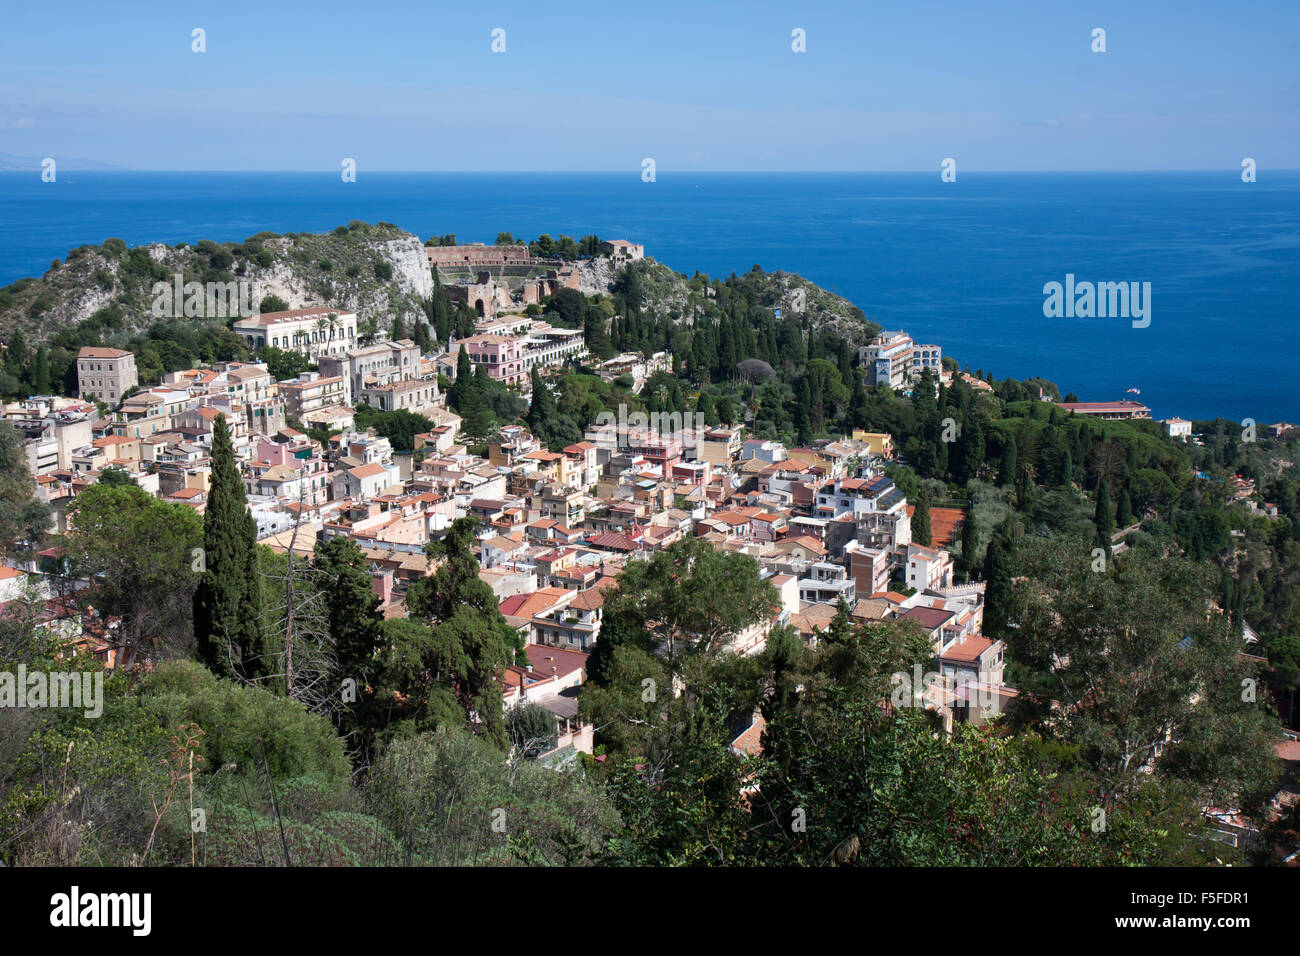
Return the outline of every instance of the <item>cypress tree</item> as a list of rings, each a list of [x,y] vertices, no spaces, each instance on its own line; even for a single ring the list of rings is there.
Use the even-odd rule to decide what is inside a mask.
[[[711,393],[706,390],[701,392],[698,398],[696,408],[696,412],[703,416],[704,423],[709,425],[716,424],[718,420],[718,415],[715,401]]]
[[[268,670],[269,661],[263,661],[262,594],[256,547],[256,522],[248,510],[244,487],[241,480],[224,414],[214,420],[211,481],[204,521],[204,567],[193,601],[195,633],[200,657],[218,675],[248,679]]]
[[[468,435],[479,438],[486,437],[493,424],[493,416],[487,396],[490,380],[485,365],[478,365],[473,374],[465,379],[464,395],[461,405],[457,410],[462,418],[462,430]]]
[[[530,372],[531,392],[530,406],[525,420],[533,435],[547,448],[553,443],[558,411],[554,397],[546,387],[540,376],[538,368],[534,367]]]
[[[911,522],[912,538],[913,542],[925,546],[931,546],[931,529],[929,499],[928,491],[922,488],[915,507]]]
[[[1109,490],[1107,482],[1103,479],[1099,482],[1096,498],[1096,507],[1094,520],[1097,530],[1097,544],[1105,550],[1107,557],[1111,556],[1111,540],[1114,529],[1114,518],[1111,512]]]
[[[807,375],[801,381],[798,393],[795,415],[795,427],[797,440],[801,444],[808,442],[812,434],[811,423],[811,412],[812,398]]]
[[[961,461],[959,477],[963,484],[976,477],[984,459],[986,449],[982,424],[978,417],[970,416],[962,428],[961,449]]]
[[[1018,450],[1014,435],[1008,435],[1003,447],[999,469],[999,484],[1004,487],[1014,484],[1017,467]]]
[[[1035,496],[1035,485],[1030,476],[1029,469],[1026,465],[1021,465],[1017,471],[1015,491],[1016,508],[1021,511],[1027,511],[1032,508]]]
[[[1119,527],[1124,528],[1130,526],[1134,521],[1134,517],[1129,492],[1126,486],[1121,489],[1118,501],[1116,516],[1116,522]]]
[[[461,345],[457,355],[457,363],[455,380],[450,397],[452,407],[459,412],[468,394],[473,388],[473,372],[467,350]]]
[[[984,572],[986,581],[984,625],[985,635],[996,638],[1006,636],[1006,617],[1012,594],[1012,586],[1008,558],[1008,544],[999,533],[990,542],[985,555]]]
[[[728,396],[723,395],[718,398],[716,406],[717,416],[721,423],[729,425],[733,423],[736,419],[736,415],[733,404]]]
[[[823,640],[828,644],[846,646],[853,642],[854,630],[849,606],[842,596],[838,599],[836,614],[830,626],[825,633]]]
[[[1073,468],[1072,457],[1068,449],[1063,454],[1061,459],[1058,483],[1062,487],[1068,488],[1073,482]]]

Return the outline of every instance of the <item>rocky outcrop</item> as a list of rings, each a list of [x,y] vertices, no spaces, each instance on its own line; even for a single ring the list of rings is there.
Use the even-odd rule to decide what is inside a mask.
[[[0,291],[0,333],[7,337],[19,329],[29,343],[40,344],[63,328],[78,325],[106,310],[113,314],[113,327],[124,332],[141,332],[156,321],[151,311],[153,285],[161,281],[170,284],[178,274],[185,281],[247,282],[254,309],[266,296],[276,296],[293,308],[326,305],[355,312],[362,321],[373,320],[380,328],[390,328],[399,316],[408,328],[426,315],[421,305],[433,294],[432,278],[420,238],[387,225],[354,224],[323,234],[260,234],[242,243],[183,245],[154,244],[131,250],[117,239],[99,246],[83,246],[39,279],[21,280]]]

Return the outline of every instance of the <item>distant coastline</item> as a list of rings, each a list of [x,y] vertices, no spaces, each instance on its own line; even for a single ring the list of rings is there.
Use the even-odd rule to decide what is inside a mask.
[[[39,274],[77,245],[118,236],[131,245],[153,242],[239,241],[259,231],[322,231],[353,219],[391,222],[418,235],[455,232],[464,240],[490,241],[498,228],[533,236],[543,231],[634,236],[658,260],[682,272],[722,276],[754,266],[794,272],[860,306],[873,321],[943,343],[946,353],[1003,378],[1041,375],[1085,400],[1114,401],[1136,386],[1156,417],[1288,420],[1300,416],[1289,386],[1289,355],[1295,342],[1292,293],[1300,273],[1300,173],[1269,172],[1247,187],[1226,173],[964,174],[955,185],[921,174],[661,174],[656,183],[642,183],[635,174],[369,174],[362,165],[357,183],[343,184],[330,174],[167,173],[75,170],[72,183],[41,184],[36,176],[0,173],[0,284]],[[1048,321],[1042,314],[1042,285],[1069,272],[1104,279],[1151,281],[1155,305],[1151,327],[1133,330],[1128,322],[1093,318]]]

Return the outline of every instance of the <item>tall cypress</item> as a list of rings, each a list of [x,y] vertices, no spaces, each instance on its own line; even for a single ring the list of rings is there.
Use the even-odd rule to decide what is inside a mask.
[[[1061,459],[1058,480],[1058,485],[1065,488],[1069,488],[1073,482],[1073,464],[1072,457],[1068,449],[1063,454]]]
[[[270,670],[270,661],[263,659],[262,592],[256,547],[256,522],[248,510],[245,491],[241,480],[224,414],[214,420],[211,480],[204,522],[204,567],[193,601],[195,634],[201,659],[218,675],[248,679]]]
[[[991,540],[986,552],[984,566],[984,576],[986,581],[984,623],[983,627],[985,636],[1003,639],[1007,633],[1007,615],[1013,595],[1013,587],[1009,564],[1010,541],[999,531]]]
[[[555,442],[555,428],[558,416],[558,410],[554,396],[550,393],[535,366],[530,373],[531,397],[530,406],[525,420],[534,437],[546,447],[550,447]]]
[[[1104,549],[1108,558],[1111,553],[1111,540],[1114,529],[1114,518],[1111,512],[1109,490],[1107,482],[1103,479],[1099,481],[1096,498],[1096,508],[1094,520],[1097,530],[1097,545]]]
[[[467,395],[474,389],[473,372],[468,353],[465,347],[460,345],[457,355],[456,375],[450,397],[450,403],[455,410],[460,412],[467,403]]]
[[[1134,520],[1134,515],[1132,509],[1131,498],[1127,487],[1122,487],[1117,504],[1116,521],[1118,526],[1122,528],[1130,526]]]
[[[931,529],[929,499],[928,493],[923,487],[918,498],[911,521],[912,539],[914,543],[928,547],[931,543]]]
[[[1017,470],[1018,447],[1014,435],[1009,434],[1003,446],[999,471],[999,484],[1004,487],[1010,486],[1014,483]]]

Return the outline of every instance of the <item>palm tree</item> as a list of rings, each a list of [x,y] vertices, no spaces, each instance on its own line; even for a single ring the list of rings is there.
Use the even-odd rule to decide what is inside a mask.
[[[322,345],[321,351],[324,352],[323,344],[326,339],[326,335],[329,325],[329,320],[325,317],[319,317],[314,324],[314,328],[318,335],[318,340]]]

